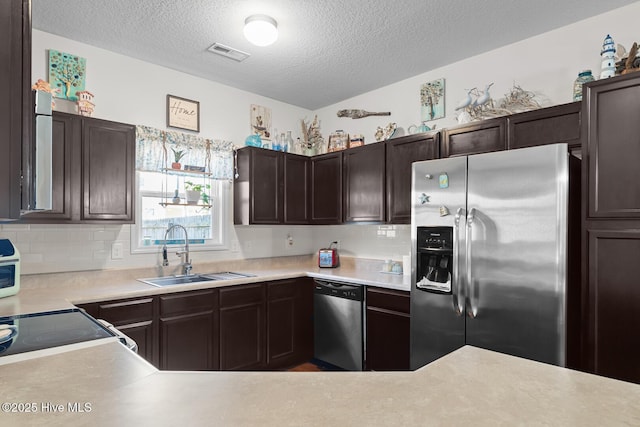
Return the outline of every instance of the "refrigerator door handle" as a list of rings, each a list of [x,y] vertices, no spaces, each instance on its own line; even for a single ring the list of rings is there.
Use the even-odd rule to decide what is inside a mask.
[[[472,230],[476,212],[476,208],[471,208],[467,215],[466,233],[465,237],[466,247],[466,290],[465,294],[466,296],[465,301],[467,309],[467,315],[472,319],[476,317],[477,312],[477,308],[474,308],[471,302],[471,298],[473,282],[472,273],[472,243],[471,245]]]
[[[465,214],[465,209],[461,207],[457,209],[454,219],[453,254],[453,265],[454,267],[452,285],[456,289],[452,289],[453,307],[457,316],[462,316],[465,307],[460,303],[464,300],[464,295],[463,291],[465,284],[463,277],[459,273],[460,269],[459,264],[460,231],[460,220]]]

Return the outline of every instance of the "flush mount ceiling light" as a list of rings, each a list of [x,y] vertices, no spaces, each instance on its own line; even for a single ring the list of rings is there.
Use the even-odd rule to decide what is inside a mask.
[[[243,32],[246,38],[253,44],[259,46],[267,46],[275,42],[278,37],[277,22],[272,18],[266,15],[253,15],[246,18]]]

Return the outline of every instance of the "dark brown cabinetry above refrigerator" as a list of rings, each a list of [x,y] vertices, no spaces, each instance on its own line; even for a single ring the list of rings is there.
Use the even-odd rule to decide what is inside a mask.
[[[393,224],[409,224],[411,220],[411,171],[413,162],[439,158],[440,132],[436,131],[391,139],[386,142],[386,204],[387,210],[386,221]]]

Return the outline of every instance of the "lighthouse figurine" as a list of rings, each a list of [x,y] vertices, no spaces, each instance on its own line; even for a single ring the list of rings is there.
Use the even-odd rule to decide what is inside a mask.
[[[615,61],[614,57],[616,50],[613,40],[610,35],[607,35],[603,43],[603,48],[601,52],[602,60],[600,79],[612,77],[615,75]]]

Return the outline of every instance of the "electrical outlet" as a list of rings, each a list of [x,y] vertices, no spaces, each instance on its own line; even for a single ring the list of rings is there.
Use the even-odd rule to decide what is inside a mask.
[[[290,233],[289,235],[288,233],[286,241],[287,242],[287,246],[293,246],[294,244],[294,240]]]
[[[238,247],[238,241],[236,240],[232,240],[230,250],[233,252],[238,252],[239,248]]]
[[[336,240],[336,249],[340,249],[340,241],[338,240]]]
[[[111,254],[111,258],[114,260],[123,259],[123,244],[120,242],[114,242],[113,244],[112,242]]]

